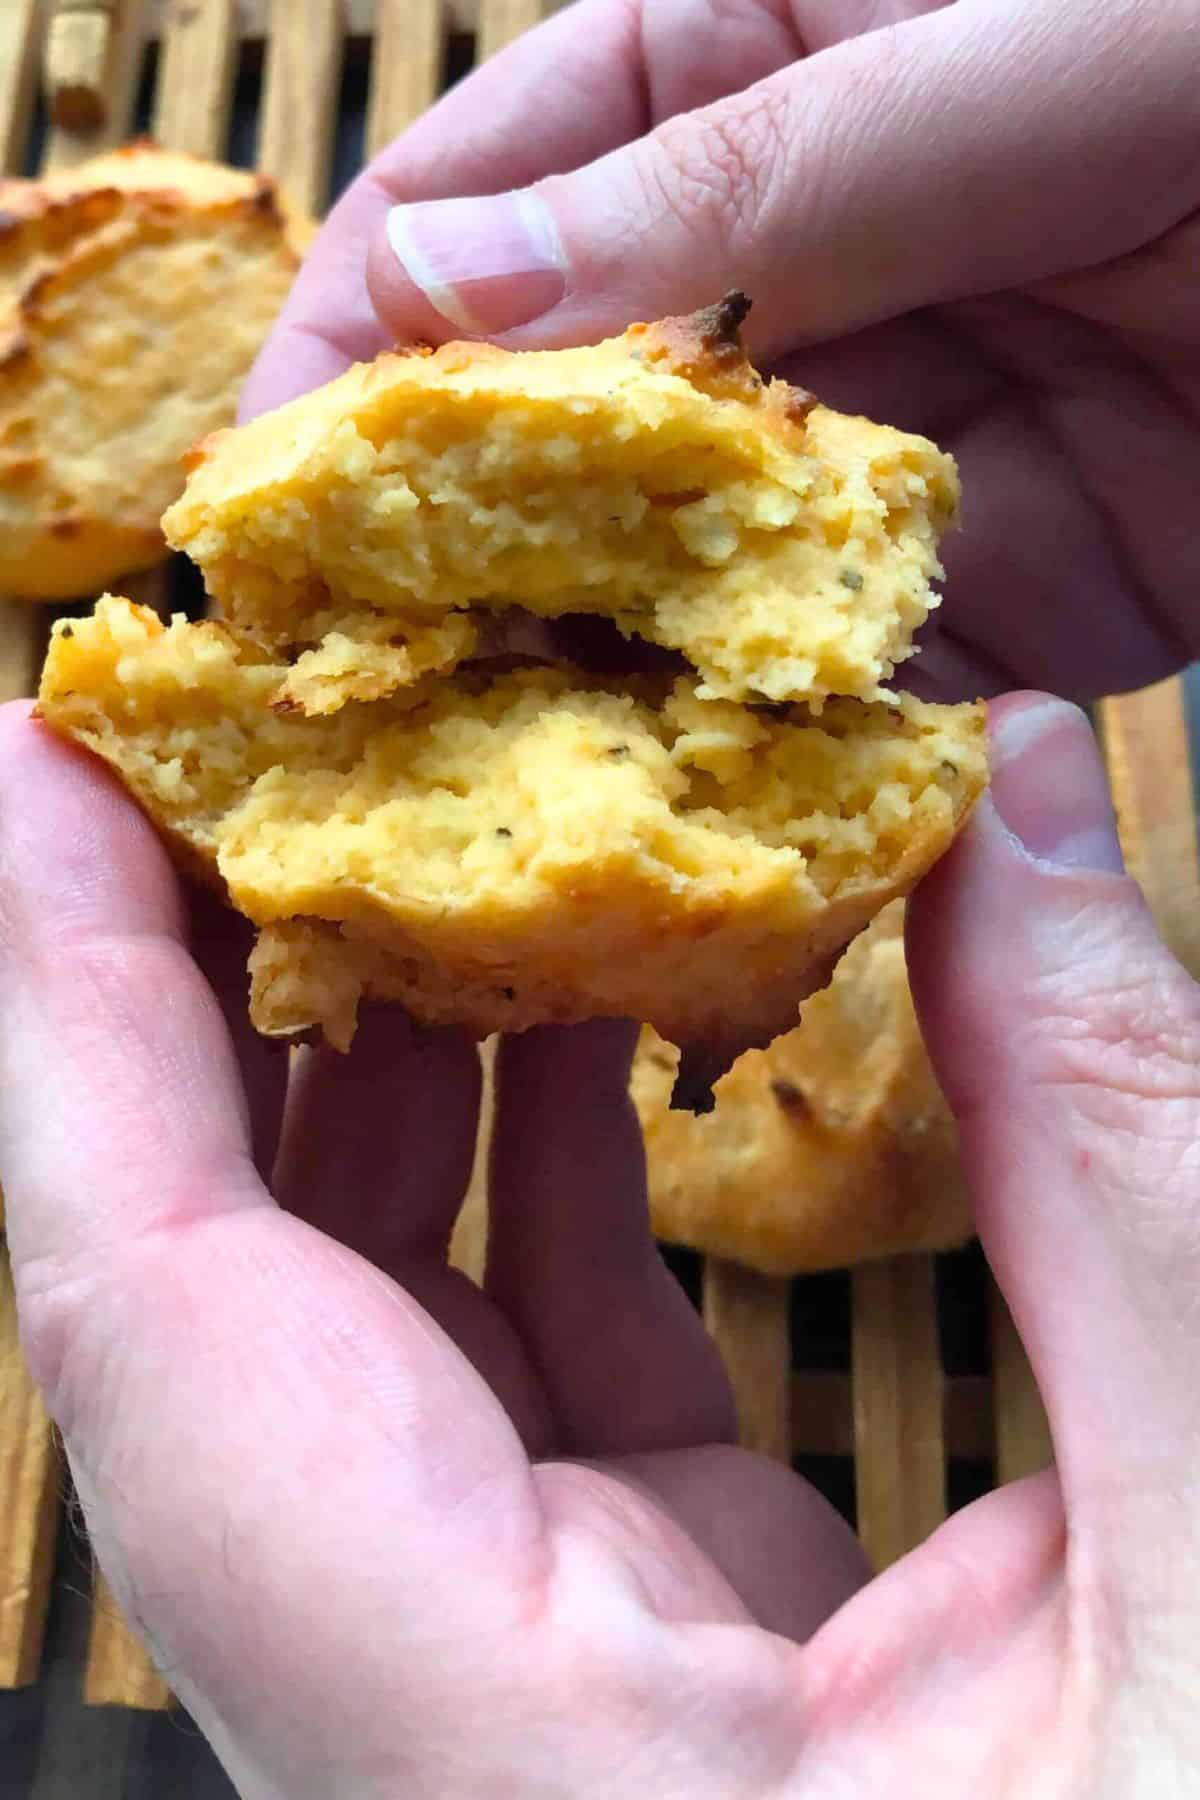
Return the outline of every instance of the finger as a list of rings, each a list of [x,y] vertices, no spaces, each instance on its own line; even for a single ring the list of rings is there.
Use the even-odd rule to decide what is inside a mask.
[[[391,319],[381,324],[363,282],[369,241],[398,201],[437,199],[463,192],[488,193],[523,186],[546,175],[592,159],[647,128],[635,10],[606,0],[587,0],[527,34],[463,82],[376,159],[340,199],[311,248],[286,305],[245,386],[241,417],[250,418],[331,379],[355,360],[368,360],[395,342],[419,335],[416,321]]]
[[[870,1571],[860,1544],[847,1523],[815,1489],[785,1466],[731,1445],[716,1445],[701,1449],[661,1452],[607,1459],[606,1468],[647,1487],[721,1571],[759,1626],[803,1643],[867,1581]]]
[[[253,1174],[246,1102],[219,1005],[185,949],[186,920],[177,883],[154,831],[97,761],[59,741],[18,702],[0,712],[0,990],[4,1035],[0,1044],[0,1110],[8,1188],[26,1198],[11,1211],[10,1238],[17,1260],[57,1277],[111,1246],[192,1216],[210,1186],[228,1208],[256,1204],[261,1196]],[[110,1196],[97,1194],[97,1170],[120,1171],[122,1180]]]
[[[361,1259],[277,1208],[253,1174],[233,1055],[217,1004],[184,949],[177,889],[153,832],[100,767],[12,707],[0,714],[0,1159],[26,1351],[62,1430],[102,1564],[205,1729],[257,1791],[300,1793],[335,1745],[319,1741],[329,1685],[336,1676],[362,1705],[355,1745],[369,1759],[374,1724],[398,1704],[444,1742],[451,1721],[433,1715],[421,1672],[447,1668],[457,1645],[486,1642],[480,1609],[506,1640],[517,1627],[514,1608],[542,1553],[541,1524],[526,1457],[486,1386],[413,1300]],[[381,1614],[378,1544],[388,1543],[392,1598]],[[312,1596],[337,1591],[338,1607],[313,1606]],[[379,1657],[381,1632],[396,1655]]]
[[[641,1132],[627,1091],[635,1035],[632,1026],[608,1022],[580,1027],[548,1027],[505,1040],[498,1056],[486,1289],[514,1324],[549,1394],[560,1450],[582,1455],[659,1449],[725,1440],[736,1435],[732,1401],[716,1352],[692,1306],[664,1265],[650,1234]]]
[[[808,36],[815,47],[927,7],[916,0],[813,0],[796,10],[800,30],[784,10],[752,0],[714,10],[705,0],[656,0],[654,7],[630,7],[613,0],[584,0],[529,33],[474,72],[371,164],[335,208],[306,260],[291,297],[246,386],[242,415],[249,418],[332,378],[354,360],[366,360],[398,340],[445,335],[445,325],[406,284],[381,320],[363,287],[368,245],[396,203],[435,201],[458,195],[500,195],[593,160],[641,136],[651,124],[749,87],[801,54]],[[505,240],[487,232],[475,246],[485,265],[470,272],[471,281],[490,283],[489,265],[504,254]],[[516,279],[535,292],[547,277],[535,268],[500,274],[500,287],[511,289]]]
[[[839,334],[931,302],[1000,289],[1121,253],[1167,228],[1196,204],[1190,65],[1191,8],[1181,0],[1153,11],[1128,4],[1106,9],[1102,23],[1082,0],[1052,9],[964,2],[838,44],[731,97],[661,124],[648,135],[569,174],[544,178],[517,193],[399,209],[373,237],[368,268],[374,302],[385,324],[438,339],[467,330],[516,346],[589,342],[639,320],[685,311],[737,286],[756,300],[750,336],[761,355]],[[1153,107],[1155,131],[1144,130],[1146,108]]]
[[[1195,1287],[1200,1267],[1200,1218],[1196,1205],[1195,1144],[1200,1131],[1200,1000],[1196,986],[1161,944],[1136,884],[1124,877],[1102,765],[1083,715],[1061,702],[1023,695],[993,707],[994,784],[963,839],[922,886],[912,906],[909,931],[913,984],[935,1067],[959,1121],[981,1237],[1021,1333],[1046,1402],[1067,1500],[1131,1483],[1154,1491],[1200,1461],[1200,1402],[1192,1373]]]
[[[479,1059],[473,1043],[460,1031],[423,1031],[396,1007],[365,1010],[349,1055],[321,1047],[299,1052],[288,1098],[287,1121],[272,1185],[281,1204],[384,1267],[396,1260],[443,1257],[472,1167],[480,1085]]]
[[[346,1056],[324,1047],[299,1052],[288,1095],[287,1118],[272,1186],[280,1204],[386,1271],[435,1319],[496,1393],[530,1454],[542,1454],[549,1445],[550,1429],[544,1393],[512,1326],[469,1279],[446,1265],[449,1240],[470,1175],[475,1152],[481,1069],[475,1045],[460,1031],[422,1031],[396,1007],[364,1011],[351,1051]]]
[[[262,1179],[268,1179],[275,1159],[289,1079],[289,1054],[287,1045],[259,1034],[250,1023],[248,961],[255,933],[249,923],[210,893],[198,891],[191,896],[188,947],[216,996],[238,1063],[249,1112],[254,1163]]]

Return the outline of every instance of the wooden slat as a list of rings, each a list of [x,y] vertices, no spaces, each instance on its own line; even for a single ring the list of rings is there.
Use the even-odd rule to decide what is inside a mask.
[[[703,1311],[705,1322],[724,1359],[736,1400],[741,1442],[747,1447],[786,1462],[791,1458],[791,1413],[789,1311],[789,1281],[767,1277],[711,1257],[704,1264]]]
[[[540,22],[546,10],[541,0],[480,0],[477,45],[477,59],[481,62],[505,47],[516,38]]]
[[[0,16],[0,158],[5,172],[22,172],[34,97],[36,91],[44,21],[44,0],[5,0]]]
[[[99,152],[124,142],[130,134],[144,42],[145,0],[122,0],[112,23],[106,81],[107,110],[103,121],[97,129],[79,132],[56,128],[48,135],[45,160],[46,167],[57,169],[74,166]]]
[[[487,1175],[494,1102],[494,1040],[480,1047],[483,1085],[472,1176],[455,1226],[450,1248],[450,1262],[478,1285],[482,1284],[485,1266],[488,1223],[487,1202]]]
[[[173,0],[164,17],[162,54],[154,118],[154,133],[165,146],[217,160],[225,153],[237,47],[237,17],[235,0]]]
[[[327,196],[334,125],[338,100],[343,43],[338,0],[276,0],[272,10],[258,157],[259,166],[278,181],[294,203],[314,217],[322,212]]]
[[[237,0],[236,13],[239,37],[251,42],[261,41],[266,36],[273,0]],[[343,0],[342,9],[345,32],[350,36],[365,37],[376,27],[381,0]],[[448,26],[457,32],[473,32],[477,28],[479,16],[478,0],[446,0]],[[178,0],[150,0],[148,32],[157,37],[171,8]],[[553,0],[553,4],[561,4],[564,0]]]
[[[1100,723],[1126,863],[1143,888],[1163,938],[1193,975],[1200,979],[1200,863],[1185,698],[1181,680],[1173,678],[1141,692],[1108,700],[1100,706]]]
[[[83,1696],[88,1705],[112,1705],[141,1710],[160,1710],[168,1704],[168,1689],[139,1643],[130,1634],[102,1575],[97,1570],[94,1585],[92,1619]]]
[[[366,135],[367,156],[375,155],[426,111],[436,98],[440,85],[445,25],[443,0],[377,0],[376,31],[372,50],[370,95]]]
[[[0,1687],[20,1686],[37,1678],[51,1581],[59,1478],[58,1461],[51,1429],[21,1358],[14,1301],[6,1249],[0,1243]],[[6,172],[21,169],[39,65],[41,7],[32,0],[8,0],[0,14],[0,143]],[[35,609],[0,601],[0,701],[27,694],[34,683],[42,626]]]
[[[51,1585],[60,1480],[59,1460],[52,1429],[21,1358],[11,1277],[6,1254],[0,1255],[0,1402],[3,1424],[0,1434],[0,1688],[27,1685],[37,1677]]]
[[[34,689],[43,648],[47,617],[38,606],[20,602],[0,601],[0,702],[29,695]]]
[[[1051,1464],[1053,1453],[1047,1419],[1028,1360],[1005,1302],[998,1289],[992,1283],[989,1304],[993,1371],[996,1469],[1000,1485],[1038,1472]]]
[[[37,86],[44,11],[42,0],[7,0],[0,14],[0,143],[5,173],[18,173],[22,171],[34,94]],[[36,610],[21,603],[0,601],[0,702],[19,697],[31,692],[40,655],[42,623]]]
[[[924,1540],[945,1517],[945,1448],[943,1426],[943,1379],[937,1333],[934,1263],[930,1256],[911,1256],[865,1265],[852,1274],[852,1370],[858,1528],[865,1550],[876,1568],[882,1569]]]
[[[854,1457],[855,1445],[851,1376],[836,1371],[794,1371],[791,1378],[792,1451],[796,1456]],[[993,1462],[995,1454],[991,1379],[984,1375],[947,1377],[943,1394],[943,1432],[947,1458],[987,1464]]]

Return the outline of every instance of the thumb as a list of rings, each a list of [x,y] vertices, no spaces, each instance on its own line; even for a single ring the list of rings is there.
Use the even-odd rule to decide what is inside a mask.
[[[954,6],[835,45],[713,105],[670,119],[649,134],[575,171],[513,192],[396,206],[371,244],[367,274],[376,311],[396,338],[503,337],[514,347],[592,342],[631,321],[689,311],[734,286],[755,299],[754,342],[759,355],[839,334],[919,305],[1002,288],[1102,260],[1155,237],[1194,205],[1193,58],[1184,53],[1195,21],[1190,0],[1153,8],[1122,0],[1102,9],[1074,0],[1056,7],[968,4]]]
[[[1067,1503],[1153,1496],[1177,1508],[1179,1489],[1200,1482],[1200,1388],[1196,1381],[1195,1298],[1200,1272],[1196,1145],[1200,1138],[1200,990],[1159,940],[1141,893],[1122,868],[1102,764],[1084,716],[1064,702],[1025,694],[992,707],[993,785],[963,838],[918,892],[910,913],[909,950],[914,989],[933,1062],[958,1119],[980,1235],[1021,1334],[1045,1400]]]

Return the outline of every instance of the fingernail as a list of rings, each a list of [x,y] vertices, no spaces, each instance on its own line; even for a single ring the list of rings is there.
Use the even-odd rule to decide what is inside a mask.
[[[566,288],[565,257],[554,219],[544,202],[532,190],[524,189],[489,197],[473,197],[397,206],[387,215],[388,240],[405,273],[440,315],[457,329],[474,336],[495,335],[539,317],[562,298]]]
[[[1099,872],[1125,871],[1105,770],[1093,732],[1083,712],[1065,701],[1045,699],[1003,708],[991,721],[992,802],[1008,830],[1032,856],[1057,868]]]

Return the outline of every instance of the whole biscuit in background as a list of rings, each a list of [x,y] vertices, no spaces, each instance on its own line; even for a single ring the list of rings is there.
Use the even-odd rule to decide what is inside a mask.
[[[764,1050],[748,1052],[716,1086],[716,1108],[709,1116],[693,1117],[668,1109],[678,1054],[647,1028],[639,1046],[631,1083],[646,1142],[651,1220],[657,1237],[777,1275],[827,1269],[906,1251],[943,1249],[963,1243],[972,1231],[969,1199],[959,1159],[957,1129],[926,1057],[909,990],[903,952],[903,903],[887,908],[847,951],[827,988],[804,1003],[802,1025]]]
[[[286,211],[272,183],[262,177],[140,143],[39,180],[0,183],[0,597],[62,600],[95,593],[124,574],[153,566],[168,554],[158,520],[184,485],[183,457],[197,438],[233,420],[239,389],[288,291],[311,227]]]

